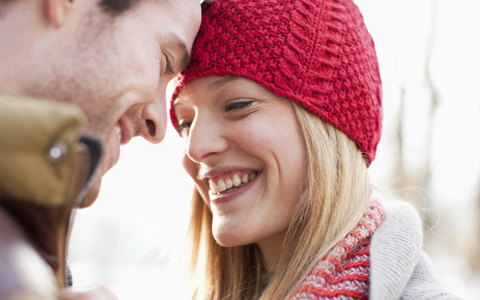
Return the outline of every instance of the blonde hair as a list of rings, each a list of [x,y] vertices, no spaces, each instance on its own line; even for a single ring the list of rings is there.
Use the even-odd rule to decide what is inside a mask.
[[[195,287],[193,298],[214,300],[227,299],[254,299],[269,300],[288,299],[312,267],[326,255],[329,250],[346,236],[360,220],[368,205],[371,194],[371,187],[364,158],[353,141],[341,131],[324,121],[295,102],[292,102],[306,143],[308,162],[308,173],[304,190],[297,205],[286,235],[279,264],[270,283],[265,283],[263,279],[265,271],[262,266],[260,249],[255,244],[226,248],[217,244],[212,235],[212,214],[198,192],[194,191],[192,199],[192,212],[187,240],[190,250],[190,271]]]

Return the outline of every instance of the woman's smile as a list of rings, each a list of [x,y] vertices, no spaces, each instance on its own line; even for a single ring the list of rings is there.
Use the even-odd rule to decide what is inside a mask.
[[[208,180],[210,189],[209,191],[210,201],[214,204],[218,204],[228,202],[237,198],[242,195],[246,192],[254,185],[257,180],[257,176],[260,176],[257,171],[234,171]]]
[[[233,171],[235,172],[230,172],[226,174],[212,178],[208,180],[210,191],[215,194],[225,194],[242,187],[246,185],[256,177],[257,173],[254,171],[247,172],[243,171]]]

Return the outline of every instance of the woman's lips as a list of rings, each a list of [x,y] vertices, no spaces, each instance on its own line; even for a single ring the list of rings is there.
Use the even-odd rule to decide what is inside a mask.
[[[258,179],[262,173],[255,172],[253,178],[246,183],[242,183],[237,187],[233,185],[232,187],[228,188],[221,192],[216,193],[211,188],[209,191],[209,198],[212,203],[217,204],[228,202],[238,197],[244,193],[252,187]]]

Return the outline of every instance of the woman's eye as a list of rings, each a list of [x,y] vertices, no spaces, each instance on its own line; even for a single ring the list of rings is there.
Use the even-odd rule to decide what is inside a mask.
[[[184,132],[188,132],[192,124],[192,122],[190,121],[181,120],[180,122],[179,120],[179,126],[177,130],[181,133]]]
[[[251,105],[254,101],[249,100],[251,101],[247,101],[231,102],[226,104],[224,108],[224,109],[227,113],[228,111],[240,109],[245,108]]]

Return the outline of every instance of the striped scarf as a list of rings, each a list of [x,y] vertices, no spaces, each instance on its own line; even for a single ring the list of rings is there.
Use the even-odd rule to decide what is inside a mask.
[[[373,200],[365,212],[361,220],[354,229],[321,260],[316,265],[308,274],[294,293],[292,300],[343,299],[368,299],[369,292],[370,252],[370,240],[373,233],[384,219],[384,211],[382,206],[378,201]]]

